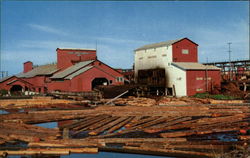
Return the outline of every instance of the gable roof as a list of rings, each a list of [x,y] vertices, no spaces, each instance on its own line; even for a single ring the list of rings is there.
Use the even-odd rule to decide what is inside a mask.
[[[74,73],[80,69],[86,66],[95,61],[96,60],[88,60],[90,61],[85,61],[77,63],[74,65],[69,67],[62,71],[55,74],[50,78],[54,79],[59,79],[64,78],[72,74],[73,73]]]
[[[83,51],[96,51],[96,49],[82,48],[57,48],[56,50],[60,49],[61,50],[75,50],[78,51],[76,50]]]
[[[57,67],[57,65],[55,64],[46,64],[48,65],[44,65],[33,68],[31,71],[24,73],[18,74],[17,77],[24,78],[28,78],[33,77],[39,75],[50,75],[54,73],[58,70]]]
[[[82,68],[79,70],[64,78],[65,79],[70,79],[70,80],[75,77],[81,74],[82,73],[83,73],[90,69],[94,67],[95,66],[87,66],[83,68]]]
[[[173,62],[170,64],[181,69],[186,70],[219,70],[221,69],[215,66],[209,65],[204,65],[199,63],[191,62]]]
[[[186,39],[197,45],[199,44],[194,43],[194,42],[187,38],[180,38],[182,39],[170,40],[162,42],[156,43],[145,45],[135,50],[135,51],[144,50],[152,48],[162,47],[165,46],[169,46],[180,41],[184,39]]]
[[[13,77],[16,77],[14,76],[8,76],[0,79],[0,83],[5,81]]]
[[[24,80],[20,78],[17,78],[7,83],[7,85],[9,85],[18,81],[22,82],[26,84],[28,84],[32,86],[34,85],[32,84],[31,83]]]

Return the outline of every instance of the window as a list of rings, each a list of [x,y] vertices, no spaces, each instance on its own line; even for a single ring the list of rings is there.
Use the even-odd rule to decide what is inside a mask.
[[[118,82],[123,82],[124,78],[123,80],[123,77],[117,77],[116,80]]]
[[[155,56],[148,56],[148,59],[152,58],[156,58],[156,54]]]
[[[189,50],[187,49],[182,49],[182,54],[189,54]]]
[[[203,80],[203,78],[201,77],[196,77],[196,80]]]
[[[163,57],[167,56],[167,54],[162,54]]]
[[[197,88],[196,91],[199,92],[204,90],[201,88]]]

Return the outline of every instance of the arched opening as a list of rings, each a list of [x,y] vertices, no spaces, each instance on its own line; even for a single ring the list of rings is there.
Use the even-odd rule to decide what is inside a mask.
[[[22,92],[23,87],[19,85],[13,85],[10,90],[11,94],[18,95],[20,95]]]
[[[29,91],[29,88],[25,86],[25,91]]]
[[[108,85],[109,83],[107,79],[105,78],[95,78],[92,82],[92,89],[93,89],[100,85]]]

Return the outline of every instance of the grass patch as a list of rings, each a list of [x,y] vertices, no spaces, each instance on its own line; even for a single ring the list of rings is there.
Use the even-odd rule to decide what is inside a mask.
[[[231,96],[220,94],[213,95],[208,93],[198,93],[194,95],[194,97],[203,99],[208,98],[219,100],[230,100],[237,99],[239,98]]]

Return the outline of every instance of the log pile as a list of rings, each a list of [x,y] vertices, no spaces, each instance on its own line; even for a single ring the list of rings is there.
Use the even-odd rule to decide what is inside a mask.
[[[54,99],[51,97],[34,97],[31,99],[5,99],[1,100],[0,107],[17,106],[27,106],[42,105],[59,104],[69,104],[78,103],[77,101],[69,100],[58,99]]]
[[[17,151],[27,154],[32,152],[38,154],[58,152],[58,154],[68,154],[59,152],[63,150],[69,153],[96,153],[98,149],[105,151],[115,151],[163,155],[188,157],[214,157],[219,155],[222,151],[226,152],[238,146],[244,147],[250,143],[250,104],[235,105],[231,104],[225,105],[195,105],[177,106],[152,106],[148,107],[132,106],[100,106],[94,109],[60,110],[32,111],[21,113],[13,113],[0,115],[0,143],[4,144],[9,141],[20,140],[28,143],[28,147]],[[35,126],[34,124],[44,122],[64,121],[71,120],[69,123],[60,125],[57,129],[49,129]],[[0,153],[16,154],[14,151],[12,153],[7,150],[1,150]],[[43,149],[48,147],[50,151]]]

